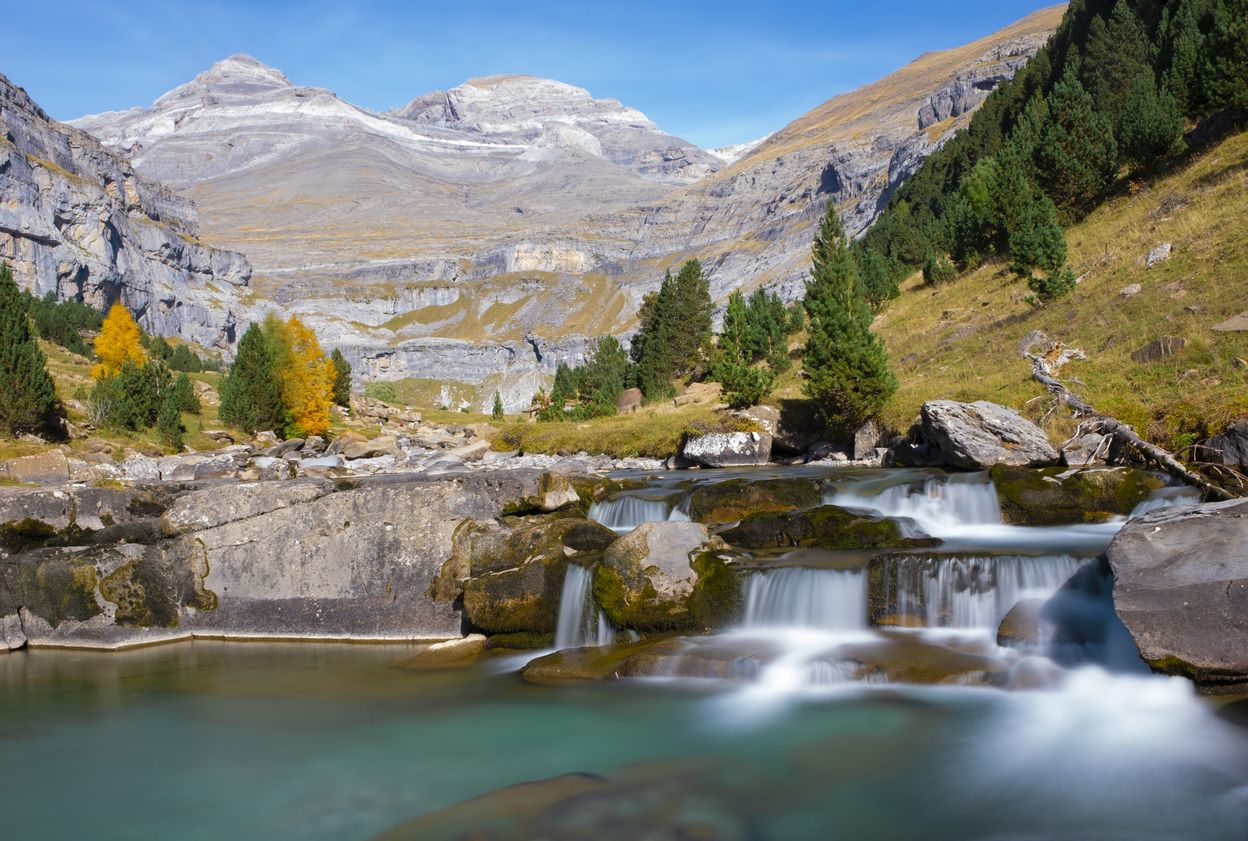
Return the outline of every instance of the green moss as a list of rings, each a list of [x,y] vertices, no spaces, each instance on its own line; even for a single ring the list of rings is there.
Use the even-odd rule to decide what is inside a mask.
[[[705,552],[693,559],[691,566],[699,577],[690,598],[690,610],[695,622],[703,629],[712,630],[731,626],[740,620],[743,610],[743,591],[741,579],[721,554],[714,552]]]
[[[15,553],[34,546],[45,545],[53,539],[57,533],[53,527],[39,520],[31,518],[26,518],[19,521],[8,522],[0,526],[0,545],[11,552]]]
[[[722,537],[731,544],[753,549],[796,547],[816,547],[828,549],[865,549],[930,547],[939,545],[941,541],[935,538],[915,538],[902,536],[899,524],[893,520],[851,511],[837,506],[827,505],[807,511],[791,513],[757,513],[744,518],[739,525],[723,533]]]
[[[495,634],[488,639],[486,645],[487,650],[539,650],[553,647],[554,635],[550,633],[518,632],[517,633]]]
[[[690,518],[697,522],[715,524],[735,522],[753,513],[782,512],[816,507],[821,503],[821,492],[815,480],[796,478],[757,481],[738,479],[701,486],[690,495]]]
[[[997,465],[990,469],[990,475],[995,485],[1005,521],[1014,524],[1039,525],[1061,525],[1106,522],[1110,517],[1128,515],[1139,504],[1164,485],[1164,481],[1154,474],[1132,468],[1088,469],[1063,477],[1068,470],[1060,467],[1037,469]]]
[[[146,592],[141,582],[136,579],[138,560],[129,562],[103,578],[100,583],[101,596],[116,605],[115,622],[120,625],[148,626],[152,624],[151,615],[146,606]]]

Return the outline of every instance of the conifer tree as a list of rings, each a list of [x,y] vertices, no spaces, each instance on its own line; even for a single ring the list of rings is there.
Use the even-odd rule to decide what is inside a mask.
[[[142,331],[127,308],[122,303],[118,302],[113,304],[103,322],[99,336],[96,338],[94,347],[99,363],[93,367],[93,376],[98,380],[117,374],[127,360],[140,367],[147,363],[147,354],[142,344]]]
[[[225,423],[250,433],[262,430],[281,431],[284,427],[284,411],[282,403],[282,390],[271,348],[260,325],[252,323],[240,341],[236,357],[229,370],[221,390],[220,416]]]
[[[709,281],[704,274],[700,262],[696,259],[691,259],[682,266],[675,280],[673,307],[674,328],[671,332],[672,356],[674,363],[673,375],[677,376],[691,373],[704,357],[711,344],[713,307],[709,289]]]
[[[56,413],[57,405],[54,384],[46,369],[46,360],[31,333],[26,307],[7,264],[0,264],[0,429],[12,435],[41,431],[49,427]]]
[[[181,411],[198,414],[202,411],[201,401],[194,391],[192,383],[188,375],[184,371],[174,381],[169,391],[175,403]]]
[[[1140,169],[1146,169],[1177,145],[1183,126],[1183,119],[1176,101],[1168,91],[1158,91],[1150,70],[1139,74],[1133,82],[1124,104],[1119,126],[1119,136],[1124,158]]]
[[[812,247],[812,274],[804,302],[808,320],[809,337],[805,349],[805,391],[817,404],[827,424],[836,433],[851,432],[864,422],[877,415],[896,389],[898,383],[889,368],[884,347],[870,329],[872,316],[861,292],[855,264],[847,244],[844,229],[834,204],[829,203]]]
[[[171,389],[162,402],[158,415],[156,426],[159,439],[168,447],[176,451],[181,450],[183,445],[183,435],[185,428],[182,422],[178,395]]]
[[[491,416],[493,420],[498,421],[503,420],[505,415],[500,393],[497,390],[494,395]]]
[[[1039,172],[1043,175],[1045,191],[1061,208],[1079,211],[1087,210],[1108,184],[1116,171],[1118,156],[1117,147],[1111,122],[1096,110],[1092,97],[1087,93],[1073,73],[1068,72],[1055,86],[1048,100],[1050,119],[1046,122],[1036,154]]]
[[[597,340],[594,350],[586,364],[576,371],[576,385],[582,405],[582,416],[587,417],[615,415],[619,395],[624,390],[629,370],[629,357],[617,338],[607,334]]]
[[[947,256],[943,254],[938,254],[933,250],[929,250],[922,269],[923,281],[929,285],[937,285],[950,282],[955,279],[956,273]]]
[[[303,436],[323,435],[328,432],[330,422],[329,411],[333,403],[333,386],[336,373],[333,363],[323,354],[315,333],[296,316],[292,316],[286,324],[285,338],[289,343],[286,348],[286,364],[278,371],[282,382],[282,402],[291,418],[290,434]]]
[[[1082,65],[1084,87],[1090,95],[1097,111],[1109,119],[1111,124],[1117,125],[1129,91],[1137,75],[1150,69],[1150,44],[1142,23],[1126,0],[1118,0],[1107,18],[1096,16],[1091,20]]]
[[[1208,105],[1216,109],[1248,109],[1248,0],[1219,0],[1213,18],[1213,24],[1208,36],[1202,70],[1204,94]]]
[[[774,382],[774,374],[770,367],[756,367],[752,364],[754,357],[752,348],[759,345],[759,338],[749,322],[750,308],[739,291],[734,291],[729,298],[718,346],[712,361],[711,376],[724,386],[724,399],[734,408],[744,408],[758,403],[770,390]],[[759,300],[765,307],[764,299]]]
[[[352,368],[339,349],[335,348],[330,357],[334,369],[333,392],[333,402],[337,405],[345,407],[349,405],[351,384]]]
[[[1024,278],[1029,278],[1035,268],[1040,268],[1047,272],[1056,272],[1066,261],[1067,247],[1063,230],[1058,222],[1056,207],[1046,195],[1032,191],[1033,199],[1016,222],[1010,234],[1009,249],[1012,259],[1012,270]]]
[[[1181,114],[1192,113],[1201,102],[1200,73],[1204,40],[1190,2],[1180,2],[1172,15],[1167,8],[1162,34],[1166,63],[1162,86],[1173,97]]]
[[[671,381],[675,375],[677,365],[674,346],[674,336],[678,329],[675,282],[669,270],[657,292],[646,297],[640,313],[641,325],[633,343],[633,358],[635,365],[635,382],[647,399],[652,400],[670,396],[674,393]]]

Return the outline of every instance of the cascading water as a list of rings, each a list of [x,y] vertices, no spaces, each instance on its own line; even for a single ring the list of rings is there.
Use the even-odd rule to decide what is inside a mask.
[[[1150,497],[1137,505],[1131,513],[1130,517],[1138,517],[1156,510],[1176,506],[1198,504],[1201,500],[1201,495],[1196,489],[1188,487],[1167,487],[1154,492]]]
[[[794,627],[827,630],[863,629],[867,627],[867,597],[865,572],[786,567],[753,573],[748,580],[744,628],[777,627]]]
[[[883,603],[891,613],[920,617],[927,627],[995,630],[1009,610],[1026,598],[1048,599],[1077,572],[1083,561],[1068,555],[1038,556],[945,556],[934,554],[890,557],[883,562]]]
[[[834,488],[824,494],[823,503],[850,508],[866,508],[889,518],[904,517],[912,519],[927,534],[939,536],[977,525],[1000,525],[1001,512],[995,487],[984,473],[930,477],[920,485],[908,484],[895,485],[872,497]]]
[[[594,502],[591,506],[587,517],[619,533],[627,533],[642,523],[662,521],[688,521],[690,517],[685,507],[687,503],[683,496],[673,504],[674,500],[672,496],[656,497],[633,494],[620,494],[608,499]]]
[[[592,596],[592,571],[576,564],[568,564],[562,591],[555,640],[556,649],[609,645],[614,642],[615,632],[602,611],[597,608]]]

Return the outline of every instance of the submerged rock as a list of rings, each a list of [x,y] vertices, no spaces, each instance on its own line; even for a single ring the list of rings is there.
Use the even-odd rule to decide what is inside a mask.
[[[821,490],[814,480],[802,478],[760,480],[738,479],[704,485],[696,488],[689,496],[689,515],[692,520],[706,524],[716,524],[736,522],[753,513],[787,511],[817,507],[821,500]]]
[[[1144,660],[1156,671],[1187,676],[1209,691],[1248,688],[1248,500],[1238,500],[1161,510],[1127,522],[1106,553],[1115,579],[1113,599],[1116,612],[1130,632]]]
[[[892,519],[871,513],[832,505],[825,505],[811,510],[789,513],[761,513],[748,515],[735,527],[723,533],[722,537],[730,544],[750,549],[764,549],[794,547],[816,547],[828,549],[859,549],[933,547],[942,543],[939,539],[923,535],[911,519],[903,518]]]
[[[1025,525],[1057,525],[1104,522],[1112,516],[1128,516],[1136,506],[1166,484],[1160,477],[1142,470],[1124,467],[1069,470],[1058,468],[1035,469],[997,465],[991,468],[990,475],[998,494],[1003,518],[1006,523]]]

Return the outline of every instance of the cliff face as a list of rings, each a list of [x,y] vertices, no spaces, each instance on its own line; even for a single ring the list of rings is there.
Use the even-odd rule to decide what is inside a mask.
[[[19,285],[39,295],[53,292],[60,298],[75,298],[101,309],[121,299],[149,332],[179,337],[208,346],[226,347],[236,338],[238,294],[249,284],[251,267],[241,254],[212,248],[199,240],[195,207],[184,198],[137,174],[129,162],[84,132],[52,120],[22,90],[0,74],[0,259],[9,264]]]

